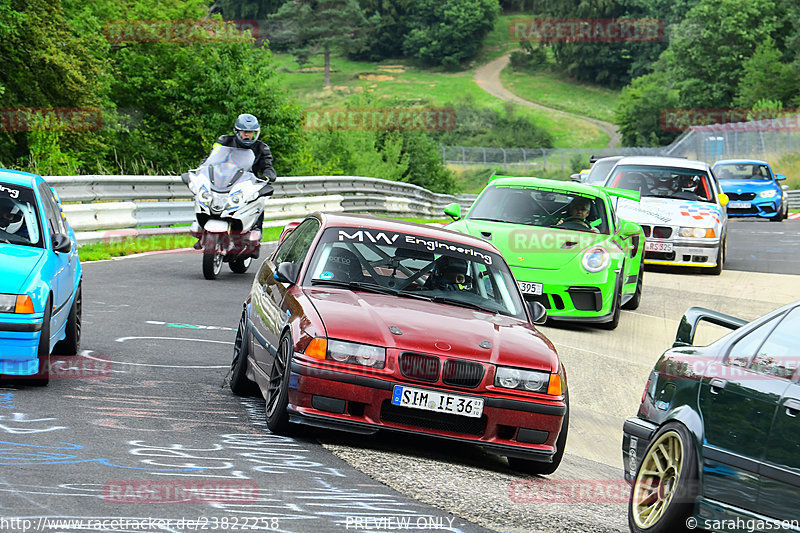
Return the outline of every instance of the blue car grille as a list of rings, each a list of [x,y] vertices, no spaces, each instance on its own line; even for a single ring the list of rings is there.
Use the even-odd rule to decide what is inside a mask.
[[[756,193],[748,192],[744,193],[726,193],[730,201],[750,201],[756,198]]]

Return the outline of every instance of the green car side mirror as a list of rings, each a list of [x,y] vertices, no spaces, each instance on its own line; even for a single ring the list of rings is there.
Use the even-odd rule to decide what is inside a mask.
[[[452,218],[456,221],[461,219],[461,205],[457,203],[452,203],[447,205],[444,209],[444,213]]]
[[[641,230],[641,226],[633,222],[629,221],[624,221],[621,225],[620,234],[625,237],[638,234]]]

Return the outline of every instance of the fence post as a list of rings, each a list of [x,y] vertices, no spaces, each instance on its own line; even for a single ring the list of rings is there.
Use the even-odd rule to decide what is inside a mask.
[[[503,167],[504,171],[507,171],[507,154],[505,149],[503,148],[501,148],[501,149],[503,153]]]
[[[543,147],[542,149],[543,161],[543,171],[547,170],[546,169],[547,162],[546,155],[546,151]]]
[[[526,167],[527,164],[527,161],[526,152],[524,148],[522,148],[523,159],[523,163]]]
[[[461,145],[462,159],[462,164],[466,166],[465,148],[462,146]]]
[[[482,148],[483,156],[483,161],[485,167],[487,164],[486,149],[484,148]]]

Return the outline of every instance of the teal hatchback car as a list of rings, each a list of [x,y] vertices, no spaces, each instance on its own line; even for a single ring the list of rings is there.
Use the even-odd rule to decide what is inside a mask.
[[[50,380],[50,354],[75,355],[79,349],[81,333],[81,286],[82,272],[74,233],[64,217],[57,194],[39,175],[0,169],[0,380],[13,380],[35,385],[46,385]]]

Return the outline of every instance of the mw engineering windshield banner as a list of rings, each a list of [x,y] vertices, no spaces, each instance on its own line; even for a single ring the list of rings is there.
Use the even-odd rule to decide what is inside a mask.
[[[435,254],[442,254],[471,261],[480,261],[487,265],[491,265],[497,261],[496,255],[486,250],[437,238],[430,238],[408,233],[400,233],[373,229],[355,228],[343,228],[337,227],[327,229],[323,237],[324,242],[337,242],[361,243],[431,252]]]

